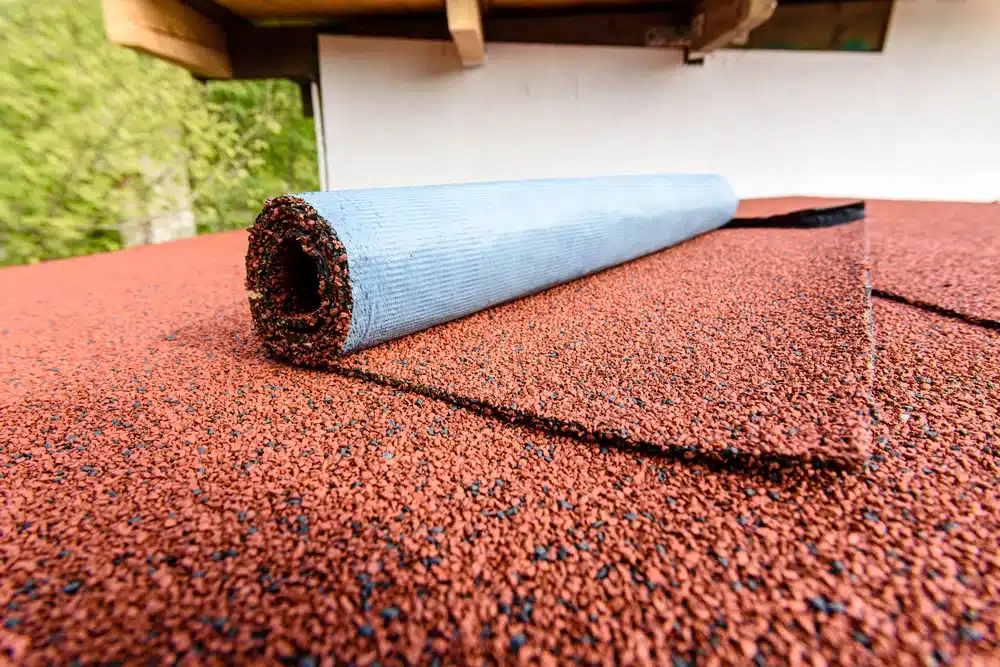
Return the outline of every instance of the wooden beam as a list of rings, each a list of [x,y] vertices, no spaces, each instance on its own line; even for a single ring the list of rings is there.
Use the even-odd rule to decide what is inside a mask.
[[[690,49],[692,53],[703,54],[728,46],[738,41],[745,40],[751,31],[769,19],[774,13],[777,6],[776,0],[702,0],[696,20],[700,25],[700,33],[692,42]]]
[[[598,12],[579,9],[568,11],[520,11],[514,14],[509,10],[491,11],[482,18],[485,41],[492,42],[674,48],[688,45],[694,34],[691,29],[692,11],[670,6],[656,11],[605,10]],[[330,34],[392,38],[442,40],[451,38],[440,13],[411,13],[404,15],[343,17],[323,27],[323,33]],[[230,46],[237,78],[241,78],[237,33],[230,32]],[[258,52],[260,43],[276,42],[284,48],[297,41],[283,38],[271,40],[267,33],[256,39]]]
[[[233,79],[290,79],[298,82],[319,81],[317,29],[309,27],[282,27],[266,28],[249,25],[236,25],[229,28],[227,38]]]
[[[309,19],[322,20],[341,16],[362,15],[378,15],[407,13],[440,12],[445,3],[441,0],[213,0],[216,4],[224,7],[234,14],[256,22],[266,20]],[[529,10],[598,8],[621,7],[643,7],[647,10],[666,9],[675,5],[691,5],[690,0],[487,0],[481,4],[488,13],[496,9]]]
[[[485,59],[485,45],[483,27],[478,0],[446,0],[447,19],[449,31],[456,46],[461,61],[464,66],[474,66],[481,65]]]
[[[177,0],[103,0],[105,30],[109,40],[113,43],[129,47],[175,63],[202,77],[223,79],[232,77],[232,68],[227,48],[225,28]]]

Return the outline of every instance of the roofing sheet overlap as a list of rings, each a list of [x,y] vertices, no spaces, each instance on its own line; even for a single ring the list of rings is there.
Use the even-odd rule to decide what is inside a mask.
[[[883,297],[919,305],[995,328],[1000,327],[1000,295],[996,288],[996,276],[1000,275],[1000,204],[876,200],[867,202],[867,227],[871,248],[872,288]],[[845,199],[806,197],[790,197],[779,199],[754,199],[741,201],[737,216],[750,217],[780,214],[804,208],[836,205],[850,202]]]
[[[2,331],[0,421],[0,648],[14,664],[174,661],[308,664],[482,662],[677,664],[924,664],[995,659],[1000,651],[1000,442],[1000,333],[876,297],[874,315],[873,415],[863,422],[873,438],[857,469],[845,472],[807,465],[724,467],[677,459],[664,450],[591,442],[507,422],[382,383],[287,367],[267,360],[252,332],[242,287],[243,234],[232,234],[0,273]],[[865,300],[839,300],[840,279],[858,287],[864,279],[833,269],[852,265],[857,225],[771,242],[772,232],[737,230],[702,239],[705,262],[677,258],[685,272],[652,258],[616,270],[617,310],[606,304],[616,293],[603,274],[551,296],[561,309],[513,303],[546,345],[562,339],[546,313],[565,316],[569,332],[581,302],[610,313],[646,309],[623,329],[640,342],[663,335],[647,326],[682,284],[696,305],[671,307],[670,315],[704,354],[726,353],[695,321],[711,321],[710,299],[721,300],[726,323],[748,321],[747,360],[767,360],[752,347],[786,339],[766,300],[746,288],[766,288],[778,303],[787,283],[804,285],[812,274],[827,282],[807,300],[789,299],[803,318],[822,318],[847,304],[854,319],[866,320]],[[593,349],[625,350],[622,342],[596,335],[564,351],[610,387],[633,361],[586,365]],[[501,308],[477,317],[484,341],[514,335]],[[770,249],[792,259],[813,252],[815,273],[791,261],[779,270],[748,249]],[[706,275],[719,268],[711,294],[698,295],[694,266]],[[405,369],[396,344],[383,350],[390,368]],[[810,402],[827,396],[805,384]],[[451,383],[467,382],[456,362]],[[735,293],[753,308],[727,301]]]
[[[1000,291],[996,288],[1000,269],[1000,204],[965,204],[902,202],[879,202],[870,209],[873,284],[877,289],[913,303],[927,305],[996,327],[1000,327]]]
[[[530,421],[543,420],[552,428],[656,448],[678,456],[807,460],[851,466],[861,460],[867,445],[872,349],[866,279],[866,251],[863,225],[856,223],[834,228],[813,230],[724,229],[573,283],[344,358],[337,365],[447,397],[468,400]]]

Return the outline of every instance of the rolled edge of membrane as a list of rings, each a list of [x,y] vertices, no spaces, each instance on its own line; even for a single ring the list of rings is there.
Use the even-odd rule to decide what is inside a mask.
[[[722,176],[706,174],[495,182],[286,195],[269,200],[250,230],[246,267],[246,288],[255,329],[269,355],[300,366],[325,367],[341,356],[439,324],[491,306],[662,249],[724,225],[734,214],[739,201]],[[456,285],[442,287],[444,297],[428,300],[404,277],[409,272],[424,278],[438,273],[427,266],[440,258],[433,253],[398,252],[401,240],[434,247],[439,228],[458,235],[455,256],[476,255],[481,244],[470,242],[464,228],[469,217],[475,217],[481,203],[510,195],[521,208],[510,213],[542,222],[572,220],[585,227],[628,228],[639,222],[649,225],[666,216],[677,219],[640,243],[627,239],[611,252],[603,246],[586,261],[561,262],[557,269],[541,271],[515,290],[509,283],[495,288],[498,276],[470,269],[466,260],[460,278],[472,276],[483,283],[454,300]],[[595,186],[611,189],[612,197],[595,202],[584,195]],[[386,271],[386,255],[394,255],[404,264]],[[573,232],[572,225],[556,225],[551,237]],[[444,227],[413,224],[432,215]],[[566,253],[553,237],[543,247]],[[490,224],[497,224],[496,216],[486,217]],[[522,196],[526,186],[532,187],[527,198]],[[403,313],[396,310],[403,298]]]
[[[347,252],[333,229],[308,202],[299,197],[288,195],[268,200],[249,232],[245,285],[254,327],[268,352],[277,358],[305,366],[322,366],[332,358],[340,355],[350,330],[353,304]]]

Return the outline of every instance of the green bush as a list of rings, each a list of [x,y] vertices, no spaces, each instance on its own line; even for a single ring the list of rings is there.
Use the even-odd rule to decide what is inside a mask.
[[[178,67],[106,42],[98,0],[0,0],[0,161],[0,264],[19,264],[113,249],[121,246],[120,224],[131,216],[149,215],[158,201],[154,194],[164,183],[181,182],[200,232],[247,226],[266,197],[288,191],[318,189],[312,121],[302,117],[298,87],[287,81],[224,82],[200,83]]]

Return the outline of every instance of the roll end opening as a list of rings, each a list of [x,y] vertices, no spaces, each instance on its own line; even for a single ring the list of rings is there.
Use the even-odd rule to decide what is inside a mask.
[[[284,239],[277,244],[272,271],[274,272],[272,285],[275,293],[270,296],[279,312],[286,316],[292,317],[312,314],[319,310],[322,305],[320,267],[315,257],[306,251],[300,243],[292,239]]]
[[[289,195],[269,200],[251,228],[246,265],[246,287],[255,330],[270,354],[280,359],[307,366],[326,366],[341,354],[351,326],[353,304],[346,250],[329,224],[304,199]]]

